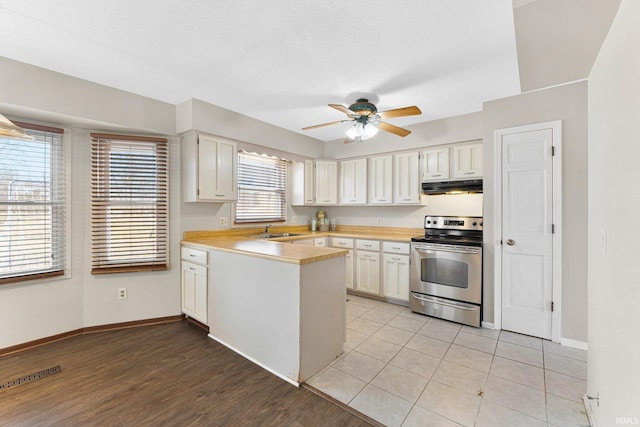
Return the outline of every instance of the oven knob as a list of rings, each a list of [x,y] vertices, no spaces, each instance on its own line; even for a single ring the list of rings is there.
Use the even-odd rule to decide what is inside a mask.
[[[427,224],[431,224],[431,221],[429,220],[427,220]]]
[[[473,226],[477,226],[477,222],[475,221],[473,222],[472,223]]]
[[[483,222],[480,222],[480,226],[483,226]]]

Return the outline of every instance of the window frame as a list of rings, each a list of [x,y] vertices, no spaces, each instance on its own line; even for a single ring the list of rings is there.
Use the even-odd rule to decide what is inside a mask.
[[[91,275],[168,270],[169,266],[169,148],[166,138],[91,133],[92,142],[91,153],[92,164],[91,195]],[[147,246],[144,241],[151,242],[151,256],[145,257],[142,251]],[[135,212],[133,224],[124,222],[128,216],[126,211]],[[138,237],[140,231],[150,230],[151,238]],[[147,150],[153,153],[153,158],[145,164]],[[127,189],[124,183],[127,178],[135,183]],[[153,163],[157,166],[153,171],[144,165]],[[156,188],[154,193],[143,193],[148,188]],[[129,160],[132,166],[127,169],[124,160]],[[118,227],[125,230],[118,235]],[[124,251],[123,255],[117,255],[118,250]],[[137,156],[138,162],[130,161]],[[156,214],[150,216],[145,210]],[[141,224],[136,227],[136,219]],[[117,156],[118,151],[125,154]],[[126,233],[127,223],[130,230]]]
[[[45,173],[49,170],[49,179],[42,184],[47,188],[46,195],[47,201],[23,201],[18,203],[0,202],[0,205],[7,206],[7,211],[13,206],[39,206],[50,209],[50,213],[43,215],[50,218],[50,222],[41,230],[49,236],[44,238],[45,246],[52,260],[50,267],[26,269],[0,277],[0,285],[9,285],[23,282],[54,278],[61,278],[68,277],[69,271],[69,257],[70,238],[68,227],[70,195],[68,162],[69,154],[64,129],[60,128],[13,120],[12,122],[33,136],[35,141],[51,144],[53,148],[48,148],[48,166],[44,166],[38,173]],[[12,140],[16,144],[22,142],[13,138],[2,138]],[[36,179],[29,182],[38,182]],[[23,141],[27,143],[31,141]]]
[[[253,224],[286,222],[288,214],[288,193],[287,188],[288,182],[288,161],[282,158],[254,152],[248,152],[244,150],[239,150],[237,154],[237,199],[235,203],[234,214],[234,225],[240,226]],[[253,158],[256,163],[265,163],[269,161],[273,161],[274,176],[269,178],[268,173],[261,177],[266,180],[266,186],[273,184],[276,188],[270,190],[258,185],[248,186],[244,186],[242,181],[247,178],[243,175],[251,175],[250,170],[245,173],[241,170],[245,164],[243,160],[244,155],[249,159]],[[251,216],[248,211],[242,209],[243,197],[247,192],[275,195],[276,202],[272,204],[274,215],[270,216]],[[256,205],[256,199],[247,200],[248,205]],[[281,214],[279,215],[274,213],[278,206]],[[245,217],[239,220],[239,214]],[[279,185],[276,181],[280,181]]]

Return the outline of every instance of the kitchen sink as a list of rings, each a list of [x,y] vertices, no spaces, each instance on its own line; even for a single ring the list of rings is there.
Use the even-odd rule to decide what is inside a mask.
[[[305,234],[295,233],[261,233],[261,234],[249,236],[249,237],[254,238],[264,238],[269,239],[274,238],[293,237],[298,236],[302,236]]]

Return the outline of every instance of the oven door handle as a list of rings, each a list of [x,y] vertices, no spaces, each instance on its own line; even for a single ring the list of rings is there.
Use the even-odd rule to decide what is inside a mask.
[[[474,249],[464,250],[455,249],[449,248],[435,248],[425,249],[418,247],[414,247],[414,251],[415,250],[419,252],[432,254],[439,251],[446,252],[464,254],[476,254],[480,253],[480,250],[475,248]]]
[[[441,305],[458,309],[461,309],[467,311],[474,311],[478,308],[472,307],[467,307],[450,303],[437,301],[431,299],[419,297],[412,293],[411,296],[416,299],[425,302],[429,302],[429,303]]]

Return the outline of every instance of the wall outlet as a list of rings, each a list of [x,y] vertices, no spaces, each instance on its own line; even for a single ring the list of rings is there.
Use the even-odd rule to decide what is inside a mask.
[[[229,224],[229,218],[227,217],[220,217],[219,220],[219,226],[223,226],[222,227],[230,225]]]
[[[127,299],[127,288],[119,288],[118,291],[118,299],[121,300]]]
[[[376,225],[381,225],[381,218],[376,218]]]

